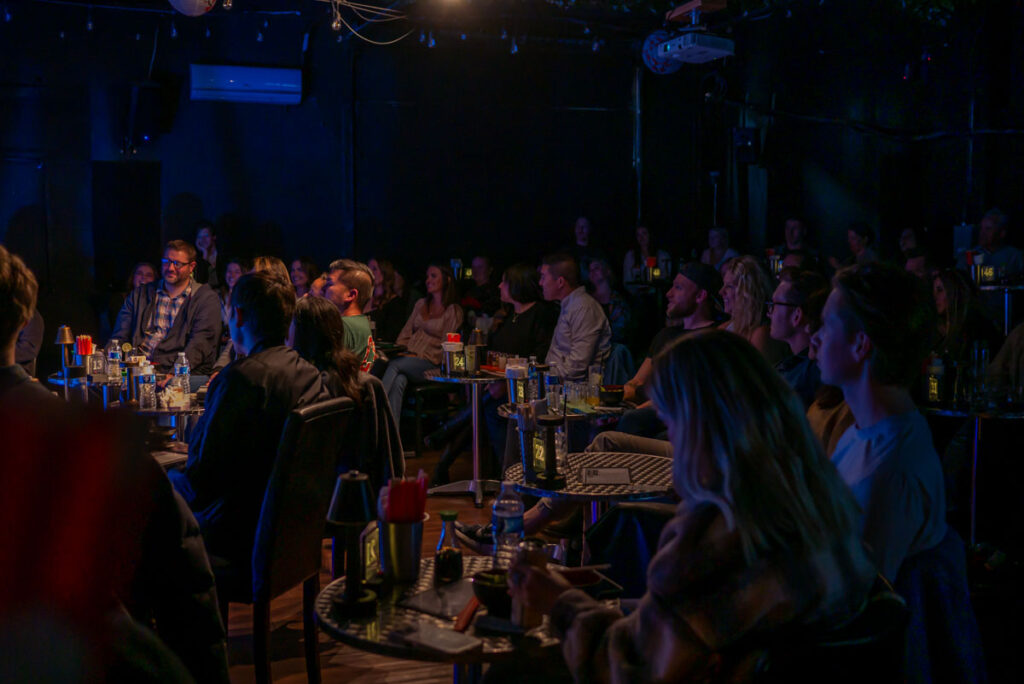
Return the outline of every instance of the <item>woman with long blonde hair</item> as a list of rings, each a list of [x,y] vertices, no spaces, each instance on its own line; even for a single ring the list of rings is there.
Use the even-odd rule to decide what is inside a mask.
[[[667,426],[673,450],[673,482],[682,501],[662,532],[658,552],[649,564],[647,593],[628,617],[598,602],[547,571],[517,564],[509,573],[513,596],[534,608],[550,614],[552,625],[561,638],[567,666],[577,681],[706,681],[748,681],[761,650],[796,626],[825,631],[857,614],[877,574],[864,552],[856,522],[856,502],[810,431],[798,396],[752,346],[738,336],[715,330],[683,337],[655,358],[651,397]]]
[[[753,256],[745,255],[728,260],[722,267],[723,286],[720,291],[724,312],[731,317],[719,327],[742,337],[752,344],[773,365],[789,355],[788,345],[770,337],[766,311],[766,305],[776,286],[761,264]]]

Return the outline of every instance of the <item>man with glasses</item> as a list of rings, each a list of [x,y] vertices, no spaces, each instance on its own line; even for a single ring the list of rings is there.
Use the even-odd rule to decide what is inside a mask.
[[[778,363],[776,369],[797,393],[803,402],[805,409],[810,406],[821,383],[818,367],[809,357],[810,337],[807,327],[809,318],[815,318],[805,308],[812,295],[827,288],[827,283],[822,276],[814,272],[786,268],[780,275],[780,283],[766,304],[770,322],[770,335],[773,339],[786,343],[792,354]]]
[[[159,372],[170,373],[179,352],[185,352],[192,373],[192,384],[197,387],[205,381],[217,356],[217,345],[221,332],[220,297],[207,285],[196,282],[192,277],[196,264],[196,249],[190,244],[181,240],[173,240],[166,245],[161,265],[162,280],[141,285],[128,295],[113,327],[112,338],[129,342],[147,356]]]

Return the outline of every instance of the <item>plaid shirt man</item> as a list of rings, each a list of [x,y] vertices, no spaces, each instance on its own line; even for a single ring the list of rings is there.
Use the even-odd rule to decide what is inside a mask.
[[[162,279],[156,293],[156,308],[152,318],[150,327],[147,329],[145,338],[140,346],[148,357],[157,347],[169,330],[187,298],[191,296],[193,283],[190,278],[187,288],[178,297],[171,297],[167,292]]]

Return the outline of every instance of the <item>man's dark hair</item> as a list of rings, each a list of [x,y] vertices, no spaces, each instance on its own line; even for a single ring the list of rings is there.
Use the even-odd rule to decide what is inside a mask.
[[[165,246],[164,251],[172,250],[184,252],[187,256],[190,263],[196,261],[197,252],[195,247],[189,242],[182,240],[170,240]]]
[[[1009,223],[1009,218],[1007,214],[999,208],[994,207],[985,212],[981,219],[989,218],[993,219],[999,228],[1007,228]]]
[[[871,372],[874,379],[881,384],[908,386],[919,377],[923,361],[930,351],[937,332],[937,322],[931,295],[922,281],[902,269],[886,264],[875,263],[845,268],[836,274],[833,285],[842,297],[844,305],[840,314],[848,331],[864,331],[873,344]]]
[[[332,382],[338,386],[341,394],[359,402],[360,396],[358,377],[361,362],[345,345],[345,329],[341,314],[333,303],[321,297],[304,297],[296,301],[293,319],[294,329],[293,347],[300,356],[322,371],[332,374]]]
[[[791,287],[788,295],[790,303],[802,308],[814,293],[820,291],[828,291],[828,281],[821,275],[813,271],[785,268],[780,274],[780,281],[790,283]]]
[[[244,275],[238,280],[231,294],[231,307],[243,311],[253,331],[269,345],[278,345],[284,342],[294,312],[295,304],[294,292],[269,273],[261,272],[252,272]]]
[[[195,226],[195,230],[197,237],[199,232],[203,229],[208,229],[212,236],[216,237],[216,227],[214,223],[208,219],[203,218],[197,221]]]
[[[580,280],[580,270],[579,265],[576,259],[573,255],[565,253],[557,253],[547,255],[543,258],[542,263],[548,266],[551,273],[556,277],[564,278],[570,287],[574,289],[579,286]]]
[[[348,288],[357,290],[357,304],[360,310],[364,309],[373,295],[374,283],[374,276],[367,265],[350,259],[337,259],[330,264],[328,272],[341,271],[340,282]]]
[[[506,269],[503,276],[508,285],[508,294],[512,299],[521,304],[536,302],[542,299],[542,292],[539,285],[539,278],[537,269],[526,263],[517,263]]]
[[[35,310],[38,291],[38,284],[33,273],[18,256],[7,251],[4,246],[0,244],[0,348],[5,347],[15,339],[20,331],[31,319]]]

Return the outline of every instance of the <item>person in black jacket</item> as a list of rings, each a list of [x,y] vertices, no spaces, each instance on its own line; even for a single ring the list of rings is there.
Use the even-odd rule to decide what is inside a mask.
[[[170,473],[174,486],[196,515],[210,555],[221,556],[234,564],[249,564],[265,490],[270,477],[284,423],[293,409],[331,398],[317,369],[284,344],[296,302],[289,286],[264,272],[253,272],[240,278],[232,293],[229,327],[233,344],[240,356],[225,367],[211,382],[205,409],[189,441],[189,456],[183,471]]]
[[[219,298],[215,291],[207,285],[196,282],[192,277],[196,264],[196,252],[194,247],[185,241],[175,240],[167,243],[162,261],[162,280],[142,285],[128,295],[118,315],[110,337],[123,341],[127,341],[147,355],[159,372],[170,372],[179,352],[184,352],[190,366],[194,386],[202,384],[210,373],[217,356],[217,348],[221,330],[221,314]]]

